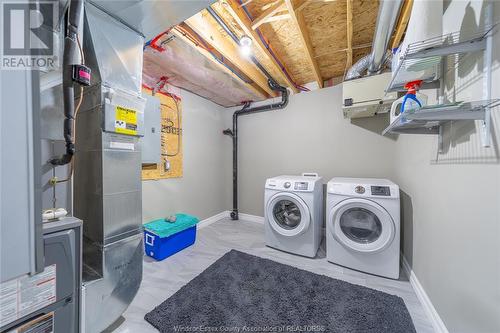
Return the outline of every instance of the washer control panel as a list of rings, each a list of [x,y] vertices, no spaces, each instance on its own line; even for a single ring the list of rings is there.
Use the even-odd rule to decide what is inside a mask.
[[[305,191],[308,190],[308,182],[295,182],[294,189],[295,190]]]
[[[371,186],[371,194],[375,196],[389,196],[391,195],[390,188],[389,186]]]

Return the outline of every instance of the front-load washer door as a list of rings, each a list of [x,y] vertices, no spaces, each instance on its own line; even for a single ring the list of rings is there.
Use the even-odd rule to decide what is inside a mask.
[[[310,221],[310,213],[309,209],[303,200],[298,196],[292,193],[277,193],[269,200],[266,209],[269,223],[273,230],[284,236],[296,236],[304,232],[309,227]]]
[[[330,230],[337,241],[347,248],[358,252],[369,253],[373,253],[381,251],[388,247],[394,239],[395,233],[395,225],[389,213],[380,205],[370,200],[360,198],[344,200],[338,204],[330,211],[328,223],[332,223]]]

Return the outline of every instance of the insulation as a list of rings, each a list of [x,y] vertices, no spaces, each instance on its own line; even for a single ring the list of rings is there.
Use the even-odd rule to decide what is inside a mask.
[[[161,77],[167,77],[168,83],[175,86],[189,91],[206,98],[222,106],[227,107],[238,105],[245,101],[258,101],[263,99],[246,87],[246,83],[235,75],[228,73],[229,70],[221,70],[221,65],[217,63],[215,59],[212,60],[205,57],[197,48],[181,40],[171,33],[166,33],[156,43],[165,50],[159,51],[149,46],[144,50],[144,58],[143,81],[145,85],[152,87],[159,81]]]

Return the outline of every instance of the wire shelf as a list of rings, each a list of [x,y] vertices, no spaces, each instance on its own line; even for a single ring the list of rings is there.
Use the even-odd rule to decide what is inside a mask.
[[[439,129],[440,123],[437,121],[431,122],[427,121],[413,120],[407,120],[402,117],[399,117],[385,129],[382,133],[382,135],[393,134],[439,134]]]
[[[409,44],[401,57],[397,68],[393,69],[393,76],[386,90],[387,92],[394,91],[404,91],[404,86],[406,82],[417,80],[423,80],[423,87],[437,87],[441,72],[444,57],[485,50],[486,46],[486,37],[492,35],[498,24],[488,26],[466,36],[460,31]]]
[[[383,136],[389,133],[404,134],[439,134],[439,127],[445,123],[450,121],[465,120],[486,120],[486,109],[490,109],[500,106],[500,99],[493,99],[491,100],[483,100],[468,102],[460,102],[428,106],[415,110],[409,110],[400,116],[383,131]]]

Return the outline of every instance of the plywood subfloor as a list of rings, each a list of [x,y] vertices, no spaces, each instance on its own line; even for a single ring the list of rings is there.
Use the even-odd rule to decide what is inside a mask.
[[[347,4],[346,0],[329,1],[313,0],[299,12],[304,18],[313,49],[313,55],[318,63],[322,78],[325,80],[343,75],[346,69],[347,27]],[[303,84],[314,81],[314,77],[311,66],[307,60],[305,50],[299,40],[299,32],[291,20],[282,20],[263,24],[260,29],[288,68],[292,76],[299,84]],[[378,10],[379,2],[375,0],[353,0],[353,62],[370,52],[371,46]],[[254,18],[258,17],[274,0],[253,0],[246,6]],[[305,0],[294,2],[297,9]]]

